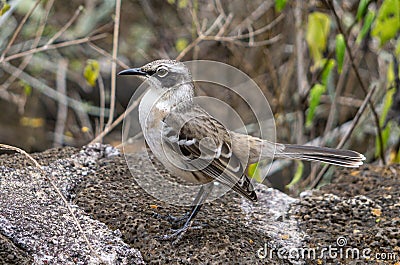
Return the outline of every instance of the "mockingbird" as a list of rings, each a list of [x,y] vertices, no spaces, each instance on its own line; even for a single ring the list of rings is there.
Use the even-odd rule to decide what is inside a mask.
[[[122,71],[118,75],[133,75],[142,76],[149,80],[151,86],[142,99],[139,106],[139,121],[147,144],[155,156],[175,178],[194,184],[203,184],[194,201],[191,211],[182,219],[184,223],[182,227],[170,235],[166,235],[161,238],[168,239],[181,238],[191,225],[194,218],[212,190],[214,181],[230,186],[234,191],[252,201],[257,201],[257,197],[253,187],[246,173],[247,165],[273,157],[305,160],[322,162],[347,167],[357,167],[363,164],[364,156],[354,151],[348,150],[342,150],[320,147],[275,143],[252,136],[229,131],[216,119],[194,102],[194,85],[190,71],[183,63],[172,60],[156,60],[141,67]]]

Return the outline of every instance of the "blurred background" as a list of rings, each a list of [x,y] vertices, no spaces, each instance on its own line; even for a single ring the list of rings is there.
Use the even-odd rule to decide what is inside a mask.
[[[400,163],[399,140],[400,101],[399,56],[400,0],[289,1],[281,0],[230,1],[226,0],[92,0],[80,1],[28,0],[0,0],[0,143],[16,146],[30,152],[39,152],[52,147],[85,145],[94,140],[117,146],[121,144],[121,123],[119,117],[123,114],[131,96],[140,84],[140,79],[115,76],[116,72],[128,67],[137,67],[155,59],[169,58],[183,61],[201,59],[213,60],[229,64],[248,74],[262,90],[274,112],[278,142],[308,144],[333,147],[340,146],[358,151],[366,155],[368,163]],[[268,181],[278,188],[293,193],[331,181],[332,169],[319,178],[321,166],[295,162],[279,161],[273,165]],[[240,100],[231,95],[219,92],[215,95],[237,109],[243,108]],[[212,89],[202,88],[199,93],[212,94]],[[248,124],[254,123],[250,114],[244,121]],[[253,169],[250,173],[257,177],[257,170]]]

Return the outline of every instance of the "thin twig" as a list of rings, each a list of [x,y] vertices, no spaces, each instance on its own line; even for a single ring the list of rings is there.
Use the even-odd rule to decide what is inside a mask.
[[[106,51],[98,46],[92,43],[93,42],[88,42],[89,47],[90,47],[96,51],[97,52],[101,54],[106,57],[108,57],[111,61],[115,61],[117,64],[125,69],[127,69],[130,67],[124,63],[124,62],[117,58],[114,60],[111,54]]]
[[[93,138],[93,130],[91,122],[88,113],[84,111],[74,110],[78,121],[79,121],[80,127],[80,131],[85,134],[84,135],[85,137],[85,141]],[[80,95],[77,91],[71,89],[70,93],[70,97],[78,101],[82,101],[82,99]],[[104,108],[103,108],[101,109],[100,110],[100,116],[103,111],[104,113]],[[66,138],[65,134],[63,138]],[[75,123],[78,124],[78,123],[79,122]]]
[[[53,100],[58,101],[60,97],[65,98],[67,101],[69,106],[74,109],[78,111],[84,111],[92,115],[99,116],[101,111],[99,107],[86,104],[68,97],[59,93],[55,90],[39,80],[30,75],[25,72],[21,72],[19,78],[24,81],[31,85],[32,87],[37,89],[41,92],[46,96],[53,99]],[[10,74],[12,74],[19,69],[9,63],[4,62],[2,65],[2,69]],[[106,108],[105,113],[106,117],[109,113],[109,110]]]
[[[330,8],[334,16],[340,32],[344,37],[344,39],[346,50],[350,59],[351,65],[355,73],[357,79],[365,95],[369,94],[368,93],[367,89],[364,84],[362,80],[354,59],[352,52],[349,45],[347,35],[343,28],[339,17],[336,11],[332,2],[332,0],[325,0]],[[370,107],[376,127],[378,136],[378,143],[380,147],[380,156],[381,160],[384,165],[386,164],[384,152],[382,132],[379,120],[379,117],[374,106],[373,102],[369,98],[368,103]]]
[[[339,149],[343,147],[346,142],[350,137],[352,133],[359,121],[366,108],[369,103],[374,92],[375,92],[376,86],[373,86],[368,93],[361,106],[358,110],[354,118],[350,127],[339,143],[339,144],[335,147]],[[323,176],[326,172],[329,169],[330,165],[325,165],[321,170],[318,175],[313,182],[310,187],[311,189],[316,188],[322,179]]]
[[[67,200],[60,190],[53,181],[48,175],[42,167],[33,157],[23,150],[19,148],[12,146],[4,144],[0,144],[0,149],[2,149],[11,150],[19,153],[27,157],[39,170],[51,185],[56,192],[58,194],[65,205],[78,229],[86,243],[91,252],[102,262],[106,264],[106,263],[99,255],[94,249],[81,226],[76,216]]]
[[[251,24],[255,21],[257,20],[269,10],[274,4],[274,2],[272,1],[263,1],[253,12],[240,23],[237,25],[233,31],[234,32],[240,32],[241,30],[242,29],[247,27],[247,25]]]
[[[60,43],[42,46],[37,48],[28,50],[20,53],[14,54],[4,58],[2,61],[0,58],[0,63],[7,62],[13,60],[36,53],[49,50],[56,49],[69,46],[76,45],[104,38],[108,36],[108,33],[102,33],[97,35],[69,41],[62,42]]]
[[[56,121],[53,147],[57,147],[62,146],[63,142],[63,138],[65,127],[67,117],[68,107],[68,103],[65,97],[60,97],[58,100],[57,118]],[[60,59],[58,63],[58,68],[56,82],[57,91],[62,95],[66,95],[66,74],[68,66],[68,60],[64,59]]]
[[[38,29],[34,40],[31,46],[31,50],[37,47],[40,41],[43,32],[45,28],[48,17],[48,16],[53,5],[55,0],[50,0],[46,5],[45,9],[46,11],[45,15],[41,17],[40,25]],[[32,58],[32,55],[24,58],[24,59],[18,67],[18,71],[12,75],[10,75],[8,79],[3,83],[2,88],[3,89],[8,90],[9,86],[16,80],[20,72],[22,72],[30,62]]]
[[[35,3],[24,17],[21,22],[20,22],[11,39],[0,57],[0,62],[4,60],[5,56],[13,44],[16,39],[18,35],[22,29],[27,20],[31,15],[34,11],[40,2],[42,0],[37,0]]]
[[[137,99],[131,104],[130,105],[126,111],[119,116],[112,124],[104,129],[100,134],[96,136],[96,138],[92,140],[89,144],[91,144],[96,143],[101,141],[105,135],[106,135],[113,129],[122,122],[125,117],[138,106],[141,100],[144,95],[144,93],[141,95],[140,95],[138,99]]]
[[[346,74],[350,67],[348,56],[346,56],[344,62],[344,67],[336,86],[334,98],[331,105],[324,132],[324,136],[328,130],[329,131],[330,131],[334,124],[335,118],[336,120],[337,107],[336,103],[339,97],[340,97],[345,86],[345,78]]]
[[[100,110],[101,108],[100,117],[99,128],[98,132],[99,132],[103,131],[104,127],[104,118],[105,100],[105,89],[103,79],[101,75],[99,75],[98,80],[97,78],[99,88],[100,102]],[[97,135],[97,132],[96,133]]]
[[[111,67],[111,86],[110,113],[108,121],[106,125],[106,128],[112,125],[115,107],[116,96],[115,98],[116,92],[116,63],[115,63],[117,56],[118,48],[119,26],[120,22],[120,18],[121,0],[116,0],[115,15],[114,21],[115,20],[113,36],[113,46],[112,57],[113,59]]]
[[[82,4],[81,6],[79,6],[77,10],[76,10],[74,14],[66,24],[51,38],[48,41],[44,46],[52,44],[53,42],[67,30],[78,17],[81,12],[82,12],[83,8]]]

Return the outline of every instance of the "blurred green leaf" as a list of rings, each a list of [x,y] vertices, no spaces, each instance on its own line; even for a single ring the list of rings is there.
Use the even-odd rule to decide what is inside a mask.
[[[24,81],[20,81],[19,84],[20,85],[23,87],[24,91],[24,93],[27,97],[31,95],[32,91],[32,87],[27,83]]]
[[[383,126],[386,120],[387,115],[392,105],[393,101],[393,96],[396,92],[396,88],[392,88],[387,90],[383,101],[383,106],[382,111],[380,117],[380,126]],[[394,82],[395,78],[394,65],[393,60],[389,65],[387,72],[386,83],[387,83],[389,87]]]
[[[281,12],[285,7],[287,2],[287,0],[275,0],[275,9],[277,12]]]
[[[11,7],[8,3],[4,2],[6,3],[3,3],[1,8],[0,11],[0,16],[4,15],[10,8]]]
[[[297,184],[300,181],[303,174],[304,166],[303,162],[299,160],[296,160],[297,167],[296,170],[295,174],[293,178],[290,183],[286,185],[286,188],[289,189],[293,188],[293,186]]]
[[[325,62],[326,64],[326,65],[321,75],[321,83],[326,87],[328,85],[328,81],[331,75],[333,69],[335,65],[335,60],[333,59],[329,59],[327,63],[326,62],[326,60],[328,59],[322,59],[321,63],[322,62],[325,66]]]
[[[178,38],[175,44],[175,47],[178,52],[180,52],[185,49],[188,45],[188,40],[184,38]]]
[[[397,153],[397,155],[394,151],[393,157],[391,157],[390,161],[392,162],[390,163],[396,164],[400,164],[400,148]]]
[[[98,76],[99,76],[100,68],[98,61],[90,59],[88,59],[86,65],[84,69],[84,76],[88,84],[93,87],[95,86]]]
[[[392,88],[387,90],[383,101],[383,106],[379,121],[381,128],[385,123],[386,119],[390,109],[393,103],[393,96],[396,92],[396,88]],[[389,122],[382,132],[383,148],[386,149],[388,140],[390,136],[390,133],[391,123]],[[389,65],[387,73],[387,84],[389,85],[393,83],[395,78],[393,60]],[[376,140],[375,141],[376,145],[375,150],[375,155],[377,158],[380,154],[380,150],[381,152],[378,136],[376,136]]]
[[[26,84],[24,87],[24,93],[26,96],[30,96],[32,92],[32,87],[30,85]]]
[[[400,37],[397,41],[396,47],[395,50],[395,54],[396,56],[400,56]]]
[[[345,51],[346,49],[344,37],[342,34],[338,34],[336,37],[336,54],[337,68],[339,75],[342,71],[342,69],[344,61]]]
[[[327,41],[330,29],[330,23],[331,21],[329,16],[323,13],[319,12],[313,12],[308,17],[308,23],[307,27],[306,40],[313,60],[316,65],[323,57],[323,53],[327,45]]]
[[[366,16],[365,17],[364,22],[356,41],[357,41],[358,44],[364,39],[367,34],[368,33],[375,18],[375,13],[372,11],[368,10],[368,12]]]
[[[392,122],[389,122],[389,123],[382,131],[382,141],[383,149],[385,150],[387,147],[387,143],[390,136],[390,124]],[[378,136],[376,136],[375,145],[375,157],[379,157],[381,152],[381,150],[379,142]]]
[[[255,164],[250,164],[248,167],[248,176],[253,179],[260,183],[263,181],[260,171],[258,167],[258,163],[253,163]]]
[[[175,4],[175,0],[167,0],[168,3],[172,5],[173,4]]]
[[[380,41],[381,46],[385,44],[389,40],[395,37],[400,28],[400,0],[384,0],[379,10],[375,24],[371,32],[372,36],[377,37]]]
[[[310,102],[306,118],[306,127],[310,127],[312,124],[312,123],[316,109],[319,104],[321,96],[326,90],[326,86],[321,84],[316,84],[311,88],[310,95]]]
[[[188,0],[179,0],[178,3],[178,8],[181,9],[186,8],[188,5]]]
[[[356,16],[357,21],[359,21],[363,18],[367,11],[368,3],[369,5],[369,0],[360,0]]]

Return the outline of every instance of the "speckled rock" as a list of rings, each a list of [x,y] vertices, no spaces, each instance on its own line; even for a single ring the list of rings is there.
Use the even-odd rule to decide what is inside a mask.
[[[20,264],[17,259],[25,257],[26,263],[41,264],[101,264],[100,259],[107,264],[136,264],[143,263],[140,253],[122,241],[118,230],[112,231],[104,224],[91,218],[74,204],[70,205],[97,255],[90,250],[74,222],[72,217],[64,203],[46,178],[37,168],[27,165],[22,156],[18,155],[12,156],[8,155],[5,160],[1,158],[0,173],[0,233],[12,242],[11,246],[23,250],[26,254],[11,253],[1,256],[1,264],[11,264],[15,260],[15,264]],[[74,149],[74,154],[67,158],[55,160],[42,166],[48,178],[51,178],[56,185],[69,201],[75,196],[71,191],[90,174],[94,173],[98,160],[117,155],[117,150],[107,146],[93,145],[78,152]],[[38,160],[44,161],[37,155]]]
[[[298,219],[300,228],[308,235],[306,244],[319,248],[330,246],[338,247],[344,251],[351,249],[363,250],[370,249],[370,253],[363,259],[361,254],[359,259],[347,258],[343,255],[334,259],[327,257],[323,259],[306,260],[310,264],[325,264],[325,262],[340,262],[340,264],[399,264],[400,258],[400,165],[395,165],[383,167],[369,165],[363,167],[359,170],[343,170],[337,173],[333,183],[325,186],[320,190],[309,192],[293,205],[291,211]]]
[[[196,218],[197,223],[207,225],[201,230],[191,230],[175,245],[168,241],[159,241],[157,237],[171,232],[172,227],[170,223],[156,216],[171,214],[178,217],[183,215],[191,208],[173,206],[153,198],[135,183],[123,158],[116,157],[109,161],[104,160],[99,170],[79,185],[75,202],[93,217],[105,223],[113,229],[119,229],[125,242],[140,250],[146,263],[153,264],[262,264],[266,262],[258,257],[258,250],[264,247],[266,243],[272,248],[300,246],[304,234],[299,231],[296,220],[288,218],[286,214],[290,204],[296,200],[279,191],[259,185],[257,189],[259,201],[254,204],[231,192],[221,198],[204,205]],[[136,177],[145,177],[149,174],[154,174],[154,169],[149,163],[144,154],[138,153],[135,157],[131,157],[138,166],[130,168]],[[293,264],[275,258],[268,260],[268,264]],[[165,189],[159,186],[160,192]]]
[[[143,154],[137,152],[132,169],[133,178],[122,155],[117,155],[115,149],[104,145],[80,150],[71,148],[57,149],[34,155],[49,173],[71,203],[83,227],[96,249],[104,258],[111,257],[110,253],[116,253],[109,264],[132,264],[144,261],[149,264],[392,264],[398,265],[399,253],[400,166],[382,167],[367,166],[358,170],[338,171],[333,183],[318,190],[305,193],[299,198],[292,198],[279,191],[260,185],[256,187],[259,199],[257,203],[251,203],[232,192],[214,201],[205,204],[196,218],[197,223],[206,226],[202,229],[189,231],[176,245],[166,241],[160,241],[157,237],[171,232],[172,224],[158,217],[169,214],[180,216],[187,212],[190,208],[169,205],[152,197],[136,184],[135,178],[144,178],[154,173],[153,165],[149,165]],[[34,261],[38,264],[45,257],[53,257],[49,264],[69,264],[74,262],[84,264],[96,264],[92,253],[90,253],[60,200],[45,179],[27,172],[37,172],[21,155],[2,155],[0,159],[0,245],[0,264],[30,264]],[[342,248],[371,248],[372,253],[394,253],[394,258],[379,261],[375,258],[363,259],[319,257],[311,259],[287,254],[292,250],[320,248],[342,244]],[[56,233],[62,228],[65,233]],[[11,187],[19,192],[12,193]],[[165,170],[161,173],[169,177]],[[56,222],[64,224],[61,228]]]

